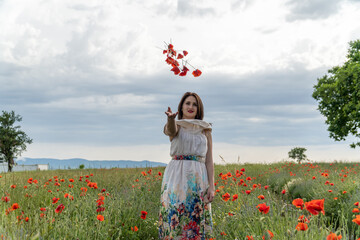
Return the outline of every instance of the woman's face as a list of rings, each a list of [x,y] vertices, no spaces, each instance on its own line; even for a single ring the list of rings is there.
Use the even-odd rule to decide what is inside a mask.
[[[195,119],[197,112],[198,105],[195,97],[193,96],[188,96],[185,100],[182,106],[183,118],[184,119]]]

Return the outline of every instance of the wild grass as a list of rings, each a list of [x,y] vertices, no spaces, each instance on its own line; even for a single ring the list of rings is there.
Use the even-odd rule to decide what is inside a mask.
[[[1,198],[0,205],[0,234],[2,239],[158,239],[158,230],[157,226],[161,183],[164,168],[145,169],[99,169],[65,170],[5,173],[1,174],[0,183]],[[271,231],[274,235],[273,239],[325,239],[332,232],[344,239],[358,239],[360,235],[359,227],[353,220],[357,216],[355,203],[360,201],[359,173],[360,169],[357,163],[316,163],[298,164],[290,162],[268,164],[228,164],[215,166],[216,195],[212,207],[214,238],[219,239],[270,239],[267,230]],[[294,206],[291,201],[299,197],[306,202],[318,199],[324,199],[324,214],[312,215],[305,207],[301,209]],[[304,231],[297,230],[298,218],[302,215],[306,216],[308,229]],[[262,202],[271,207],[268,213],[261,213],[257,207]],[[58,213],[54,211],[60,204],[64,204],[64,210]],[[227,192],[232,197],[226,202],[222,196]],[[146,219],[141,218],[141,211],[147,211]],[[98,214],[104,216],[104,222],[97,219]],[[11,210],[14,203],[19,205],[19,209]],[[233,196],[237,194],[238,198],[232,202]],[[264,195],[264,200],[258,199],[259,195]],[[65,198],[65,193],[73,197],[73,201],[70,197]],[[59,198],[58,202],[54,203],[54,198]],[[88,188],[85,193],[81,188]],[[40,211],[43,207],[47,211]],[[97,212],[101,207],[103,211]]]

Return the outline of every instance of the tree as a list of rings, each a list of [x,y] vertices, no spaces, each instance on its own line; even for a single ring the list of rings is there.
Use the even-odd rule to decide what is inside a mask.
[[[329,125],[328,130],[330,133],[330,137],[337,141],[345,140],[348,135],[350,134],[358,138],[360,137],[359,126],[360,128],[360,39],[349,43],[347,59],[343,66],[336,66],[329,70],[327,75],[317,79],[318,81],[314,87],[313,98],[319,102],[318,111],[327,118],[326,119],[325,123]],[[360,142],[354,142],[349,145],[353,148],[360,146]]]
[[[19,115],[15,115],[15,112],[13,111],[10,112],[2,111],[2,115],[0,115],[0,158],[4,159],[5,162],[8,162],[8,171],[11,172],[14,164],[14,157],[20,156],[22,152],[26,150],[26,144],[31,144],[33,140],[29,138],[25,132],[20,129],[20,126],[14,126],[15,122],[21,122],[23,118]]]
[[[307,156],[303,153],[307,150],[306,148],[296,147],[292,149],[288,152],[289,158],[291,158],[297,160],[299,164],[303,161],[306,160],[307,160]]]

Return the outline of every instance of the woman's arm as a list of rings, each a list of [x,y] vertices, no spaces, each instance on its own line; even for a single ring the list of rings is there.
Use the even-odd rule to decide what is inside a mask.
[[[178,132],[178,128],[175,122],[175,118],[178,113],[179,112],[173,113],[172,112],[170,107],[168,107],[168,111],[164,113],[167,115],[167,122],[164,128],[164,134],[170,137],[170,141],[176,136]]]
[[[212,149],[212,139],[211,130],[205,130],[205,135],[207,138],[207,148],[208,146],[205,163],[207,171],[209,186],[207,193],[207,199],[210,201],[208,202],[212,202],[214,197],[215,192],[214,179],[214,167]]]

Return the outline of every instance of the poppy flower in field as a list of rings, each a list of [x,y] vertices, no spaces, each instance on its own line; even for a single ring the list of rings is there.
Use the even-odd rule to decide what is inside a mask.
[[[355,206],[359,206],[359,202],[355,202],[354,204]]]
[[[29,221],[29,217],[27,217],[24,219],[26,223],[27,222]]]
[[[317,178],[314,176],[311,178],[314,180]]]
[[[342,236],[340,235],[337,236],[335,233],[329,232],[331,233],[327,236],[326,240],[338,240],[342,239]]]
[[[29,178],[27,182],[30,184],[32,184],[33,178]]]
[[[40,208],[40,211],[45,212],[46,210],[46,208]]]
[[[296,227],[296,230],[301,231],[306,231],[308,229],[308,225],[305,223],[299,222]]]
[[[262,200],[265,199],[264,195],[260,195],[259,194],[258,199]]]
[[[97,215],[97,219],[100,221],[104,221],[104,216],[102,215]]]
[[[221,232],[220,235],[224,236],[228,235],[224,232]]]
[[[351,221],[357,224],[360,225],[360,215],[356,215],[356,218]]]
[[[61,198],[57,198],[55,197],[51,200],[53,201],[52,204],[56,204],[60,199]]]
[[[183,52],[184,56],[187,56],[188,52],[184,50]]]
[[[305,206],[308,211],[312,214],[314,215],[318,215],[320,212],[324,214],[322,215],[325,215],[324,206],[324,200],[326,199],[322,199],[318,200],[313,200],[309,202],[305,202]]]
[[[157,173],[159,174],[157,175],[162,176],[162,173],[160,172]]]
[[[86,193],[88,189],[85,187],[80,188],[81,191],[85,193],[85,191]]]
[[[302,215],[298,218],[298,222],[306,223],[310,221],[303,215]]]
[[[228,193],[224,193],[226,194],[222,195],[222,199],[227,202],[230,198],[230,194]]]
[[[234,194],[232,200],[233,201],[237,200],[238,198],[238,194]]]
[[[354,213],[359,213],[360,211],[358,208],[355,208],[351,211]]]
[[[249,195],[251,192],[251,190],[246,190],[245,193]]]
[[[298,208],[299,208],[303,209],[304,201],[300,198],[296,198],[298,199],[294,199],[292,202],[292,204]]]
[[[343,191],[342,194],[346,194],[347,192],[348,191]]]
[[[281,193],[283,194],[287,193],[286,192],[285,188],[284,191],[283,189]]]
[[[15,210],[20,208],[21,207],[17,204],[19,203],[14,203],[11,208],[11,210]]]
[[[143,176],[147,176],[146,172],[142,171],[141,173]]]
[[[145,211],[141,211],[141,218],[145,220],[148,213]]]
[[[60,213],[64,210],[65,206],[62,204],[60,204],[55,210],[56,213]]]
[[[10,201],[10,198],[6,196],[4,197],[2,197],[2,201],[7,203],[8,202]]]
[[[11,185],[11,188],[15,189],[16,187],[16,185]]]
[[[105,192],[107,190],[103,188],[101,191],[101,192]]]
[[[264,236],[262,236],[262,238],[263,240],[268,239],[272,239],[274,236],[274,234],[270,231],[268,229]]]
[[[248,238],[245,240],[253,240],[255,239],[251,236],[248,236],[247,234],[246,238]]]
[[[131,228],[132,231],[137,232],[138,231],[138,227],[136,226],[132,227]]]
[[[267,185],[263,187],[265,188],[264,189],[266,190],[270,187]]]
[[[259,211],[260,212],[264,214],[267,214],[269,212],[270,206],[267,206],[266,203],[261,203],[263,204],[258,204],[257,207]]]
[[[74,179],[69,179],[69,182],[74,182]]]
[[[230,212],[227,214],[230,216],[234,216],[234,214]]]

